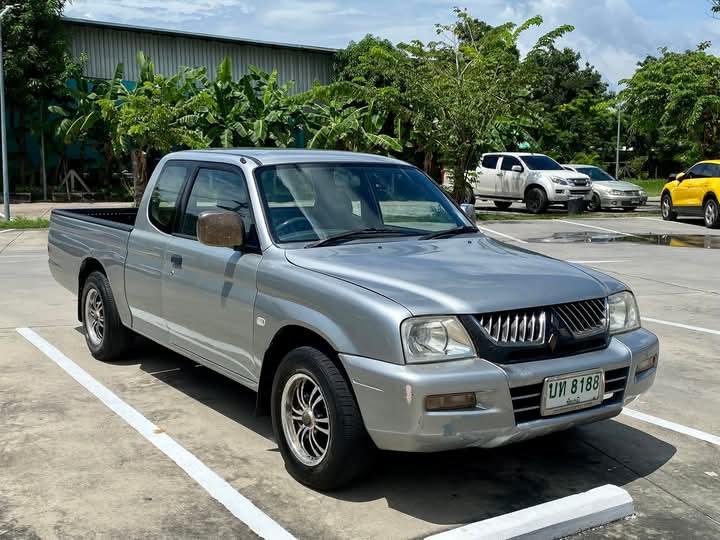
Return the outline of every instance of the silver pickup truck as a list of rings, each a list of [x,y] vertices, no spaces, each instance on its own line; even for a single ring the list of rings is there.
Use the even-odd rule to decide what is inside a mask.
[[[91,354],[102,361],[120,360],[137,333],[256,390],[258,411],[271,413],[275,436],[289,472],[301,482],[321,490],[338,487],[370,469],[375,449],[428,452],[468,447],[493,447],[612,417],[654,383],[659,353],[657,337],[641,327],[636,301],[627,286],[606,275],[489,239],[476,229],[473,214],[457,206],[422,171],[398,160],[354,153],[259,149],[181,152],[166,156],[156,168],[138,210],[55,210],[52,215],[49,234],[49,265],[56,280],[78,296],[78,313]]]

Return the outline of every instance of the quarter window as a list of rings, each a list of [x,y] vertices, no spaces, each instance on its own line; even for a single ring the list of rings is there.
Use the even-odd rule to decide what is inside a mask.
[[[171,162],[166,164],[159,177],[154,188],[149,204],[149,219],[157,228],[164,232],[170,232],[177,209],[178,199],[184,182],[189,170],[189,166],[182,164],[174,164]]]
[[[242,217],[248,237],[254,235],[254,224],[250,209],[250,202],[246,183],[244,177],[241,173],[227,170],[207,168],[200,168],[198,172],[187,203],[178,232],[186,236],[197,238],[197,222],[201,213],[207,211],[225,211],[236,212]]]

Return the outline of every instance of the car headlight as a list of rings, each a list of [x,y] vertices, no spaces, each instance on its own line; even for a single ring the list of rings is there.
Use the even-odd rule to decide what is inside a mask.
[[[627,291],[608,296],[609,328],[610,334],[616,334],[626,332],[640,327],[640,318],[639,309],[633,294]]]
[[[423,363],[468,358],[476,356],[475,348],[465,328],[456,317],[448,316],[439,317],[418,317],[405,320],[400,327],[405,358],[407,363]]]
[[[613,188],[610,192],[611,195],[620,196],[624,195],[624,192],[620,190],[614,189]]]
[[[561,177],[551,176],[550,179],[553,183],[561,185],[569,185],[567,181]]]

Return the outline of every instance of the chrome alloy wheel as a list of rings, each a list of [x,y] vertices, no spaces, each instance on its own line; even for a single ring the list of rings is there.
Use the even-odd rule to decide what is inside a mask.
[[[86,334],[93,345],[97,346],[101,345],[104,337],[105,322],[104,307],[102,297],[97,289],[91,287],[86,296],[84,310],[84,322]]]
[[[288,379],[284,386],[281,401],[281,418],[283,430],[286,440],[295,457],[303,464],[310,467],[318,465],[325,457],[330,446],[331,436],[331,428],[327,405],[320,386],[309,375],[302,373],[297,373]]]
[[[667,219],[670,216],[671,208],[670,198],[667,195],[663,197],[661,205],[661,209],[663,217]]]
[[[706,203],[705,208],[705,223],[707,226],[711,226],[716,223],[717,218],[718,208],[716,203],[711,200]]]

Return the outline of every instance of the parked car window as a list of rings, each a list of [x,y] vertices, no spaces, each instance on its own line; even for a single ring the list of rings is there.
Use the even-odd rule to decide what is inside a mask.
[[[154,188],[149,204],[149,219],[157,228],[164,232],[170,232],[176,212],[179,195],[186,177],[189,171],[190,166],[183,164],[174,164],[171,162],[166,164],[159,177]]]
[[[602,169],[598,167],[576,167],[576,171],[580,173],[588,176],[594,181],[616,181],[616,179]]]
[[[355,164],[297,164],[259,167],[255,173],[273,237],[277,242],[309,242],[350,231],[371,228],[395,228],[410,235],[416,235],[463,226],[465,222],[460,213],[434,182],[414,167]]]
[[[250,202],[246,183],[244,177],[241,173],[222,169],[201,168],[198,172],[189,197],[178,232],[196,239],[197,235],[196,229],[198,218],[202,212],[216,210],[236,212],[242,217],[249,243],[255,236],[254,222],[250,210]]]
[[[564,170],[562,166],[558,162],[551,158],[541,154],[533,155],[522,156],[522,161],[524,161],[527,167],[532,170]]]
[[[503,156],[501,164],[501,170],[506,171],[512,171],[512,167],[516,165],[522,166],[521,162],[517,158],[510,156]]]
[[[482,167],[490,169],[496,169],[497,164],[499,157],[498,155],[487,155],[482,158],[482,164],[481,162]]]
[[[689,179],[694,178],[704,178],[709,177],[709,172],[707,169],[707,164],[703,163],[698,163],[689,169],[685,176],[685,177]]]
[[[707,168],[708,176],[708,177],[713,178],[720,178],[720,165],[714,164],[707,164],[708,170]]]

